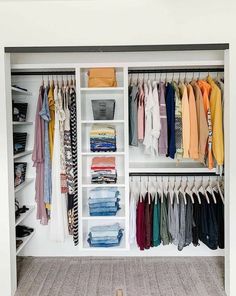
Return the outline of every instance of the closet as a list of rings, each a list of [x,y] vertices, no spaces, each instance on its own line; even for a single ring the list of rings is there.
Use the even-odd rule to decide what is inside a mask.
[[[203,51],[136,52],[90,53],[83,52],[72,55],[65,53],[58,53],[58,55],[34,53],[11,54],[11,79],[9,86],[16,85],[28,90],[26,91],[12,89],[12,100],[28,103],[27,120],[23,123],[13,123],[14,131],[27,132],[27,141],[25,151],[14,156],[12,152],[12,158],[27,163],[26,176],[25,182],[15,188],[15,195],[21,205],[26,205],[29,209],[25,215],[16,220],[16,224],[23,224],[33,228],[33,233],[27,237],[17,250],[15,255],[24,256],[185,256],[224,256],[224,248],[212,250],[202,243],[196,248],[191,244],[179,252],[175,245],[161,246],[144,251],[140,251],[135,239],[131,242],[130,200],[131,185],[132,181],[139,183],[140,178],[146,182],[150,179],[153,183],[168,182],[168,175],[172,182],[181,178],[185,181],[189,178],[189,183],[204,181],[206,185],[210,179],[215,187],[224,182],[224,173],[227,169],[227,163],[224,163],[224,171],[214,166],[212,170],[198,161],[187,159],[176,160],[169,157],[145,154],[142,142],[134,146],[129,145],[129,87],[131,78],[135,82],[140,79],[170,82],[174,80],[191,81],[192,79],[205,78],[209,73],[214,78],[224,78],[224,51]],[[39,90],[42,80],[70,80],[72,75],[75,80],[77,119],[78,202],[78,245],[74,245],[72,236],[66,237],[64,241],[58,242],[50,240],[49,233],[50,225],[42,225],[36,218],[35,189],[35,170],[32,166],[32,153],[34,141],[35,115]],[[105,216],[90,215],[92,208],[88,202],[91,195],[91,191],[100,189],[115,189],[119,192],[119,209],[115,215]],[[114,157],[117,176],[117,183],[91,183],[91,165],[95,157]],[[90,147],[91,131],[96,128],[98,124],[114,128],[116,137],[116,151],[91,152]],[[122,237],[119,244],[110,248],[99,245],[91,247],[88,239],[91,232],[96,231],[96,227],[118,224],[122,231]],[[117,83],[116,87],[88,87],[88,73],[91,68],[115,68]],[[106,101],[111,100],[115,101],[115,107],[114,118],[109,120],[100,120],[94,119],[92,102],[100,100]],[[224,110],[227,110],[227,97],[224,97]],[[225,195],[225,203],[227,203],[227,189]]]

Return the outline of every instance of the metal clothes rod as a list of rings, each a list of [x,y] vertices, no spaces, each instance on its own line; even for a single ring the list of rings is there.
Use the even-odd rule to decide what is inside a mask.
[[[131,74],[141,74],[150,73],[148,74],[155,73],[191,73],[195,72],[199,73],[208,72],[224,72],[224,68],[222,67],[220,68],[182,68],[176,69],[178,68],[169,69],[171,68],[165,69],[138,69],[128,70],[128,73]]]
[[[36,75],[34,76],[38,75],[47,75],[45,76],[50,75],[75,75],[75,71],[32,71],[22,72],[24,71],[20,72],[13,71],[12,70],[11,75],[18,76]]]
[[[169,173],[163,172],[164,173],[158,172],[154,173],[129,173],[129,176],[136,176],[140,177],[151,176],[197,176],[217,176],[219,175],[213,172],[193,173],[191,173],[173,172]]]

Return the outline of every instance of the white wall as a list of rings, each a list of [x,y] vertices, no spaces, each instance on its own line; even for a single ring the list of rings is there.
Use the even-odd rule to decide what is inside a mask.
[[[70,1],[0,1],[0,40],[1,46],[33,46],[40,45],[44,46],[69,45],[107,45],[142,44],[213,43],[230,42],[230,61],[229,78],[230,88],[229,97],[230,101],[229,112],[229,131],[226,139],[230,144],[229,154],[230,160],[230,166],[228,172],[230,179],[228,186],[230,205],[227,217],[231,225],[228,230],[230,239],[230,275],[227,279],[227,294],[231,296],[236,295],[236,282],[234,278],[236,273],[236,238],[234,229],[236,225],[236,189],[234,182],[236,175],[235,165],[236,161],[236,142],[234,128],[236,124],[236,88],[234,87],[236,79],[236,48],[235,21],[236,3],[232,0],[223,1],[219,0],[179,1],[151,0],[147,1],[133,0],[126,0],[114,1],[110,0]],[[1,208],[0,223],[1,227],[0,272],[0,295],[11,295],[9,281],[10,277],[9,236],[9,214],[7,174],[6,173],[7,167],[6,156],[7,146],[5,142],[1,140],[0,155],[1,197]],[[0,81],[1,101],[0,116],[1,120],[0,131],[1,138],[6,136],[6,120],[4,96],[3,62],[3,52],[1,47],[0,56]]]

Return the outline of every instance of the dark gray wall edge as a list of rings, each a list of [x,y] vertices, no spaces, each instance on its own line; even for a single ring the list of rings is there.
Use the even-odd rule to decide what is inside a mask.
[[[153,45],[124,45],[116,46],[118,45],[110,46],[64,46],[28,47],[5,47],[5,53],[34,53],[67,52],[126,52],[161,51],[181,51],[204,50],[224,50],[229,49],[229,43],[218,43],[216,44],[189,44]]]

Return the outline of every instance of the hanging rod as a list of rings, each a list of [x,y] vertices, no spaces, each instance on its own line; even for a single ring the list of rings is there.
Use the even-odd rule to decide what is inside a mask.
[[[220,67],[216,68],[175,68],[169,69],[171,68],[165,69],[138,69],[128,70],[128,73],[131,74],[141,74],[150,73],[148,74],[155,73],[191,73],[195,72],[199,73],[206,72],[224,72],[224,68],[223,67]]]
[[[22,72],[11,71],[11,75],[18,76],[35,75],[35,76],[38,75],[42,75],[40,76],[45,75],[75,75],[75,71],[20,71]]]
[[[169,172],[171,173],[164,172],[160,172],[140,173],[142,172],[138,173],[139,172],[135,173],[129,173],[129,176],[137,176],[139,177],[144,176],[142,177],[149,176],[197,176],[217,176],[219,175],[213,172],[201,172],[195,173],[189,172],[191,173],[177,172]]]

